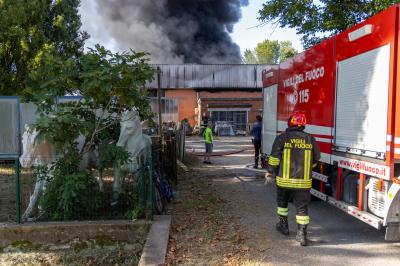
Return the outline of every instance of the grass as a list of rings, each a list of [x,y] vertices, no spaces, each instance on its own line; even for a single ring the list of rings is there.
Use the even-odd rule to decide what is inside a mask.
[[[42,246],[38,244],[33,244],[32,242],[25,240],[19,240],[14,242],[10,245],[13,247],[19,249],[23,251],[35,250],[40,248]]]

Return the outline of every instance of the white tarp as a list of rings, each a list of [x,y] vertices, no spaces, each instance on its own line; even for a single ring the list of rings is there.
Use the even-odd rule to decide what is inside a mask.
[[[32,103],[20,103],[20,123],[21,135],[23,134],[26,125],[31,125],[35,123],[38,117],[37,112],[36,114],[37,108],[37,106]]]
[[[19,155],[19,137],[18,139],[19,131],[19,102],[18,98],[14,97],[5,97],[0,99],[0,155],[3,157],[13,157]]]

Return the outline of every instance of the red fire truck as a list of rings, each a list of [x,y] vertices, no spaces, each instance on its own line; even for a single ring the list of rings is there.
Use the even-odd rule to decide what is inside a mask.
[[[272,144],[277,134],[286,130],[289,115],[296,110],[305,111],[309,123],[305,129],[316,138],[321,151],[320,165],[313,170],[313,195],[376,228],[386,227],[386,240],[400,240],[400,66],[400,6],[396,5],[337,35],[332,37],[278,65],[270,67],[263,71],[263,95],[264,99],[263,116],[263,151],[266,155],[270,154]]]

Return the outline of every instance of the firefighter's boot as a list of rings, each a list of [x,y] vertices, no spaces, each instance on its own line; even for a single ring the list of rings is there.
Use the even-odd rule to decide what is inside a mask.
[[[276,225],[276,227],[277,231],[284,235],[289,235],[288,217],[287,216],[283,216],[279,215],[279,221]]]
[[[307,246],[307,225],[303,225],[299,224],[298,227],[296,238],[296,239],[300,244],[302,246]]]

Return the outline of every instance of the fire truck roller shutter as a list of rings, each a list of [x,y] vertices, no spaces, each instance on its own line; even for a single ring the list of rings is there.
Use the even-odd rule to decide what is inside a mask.
[[[262,148],[262,152],[269,155],[271,153],[272,145],[277,134],[277,96],[278,88],[277,84],[268,87],[263,89],[263,96],[264,100],[263,105],[263,113]]]
[[[342,151],[383,159],[382,157],[386,152],[387,121],[390,51],[390,43],[383,46],[341,61],[338,63],[337,72],[337,90],[335,147]]]

